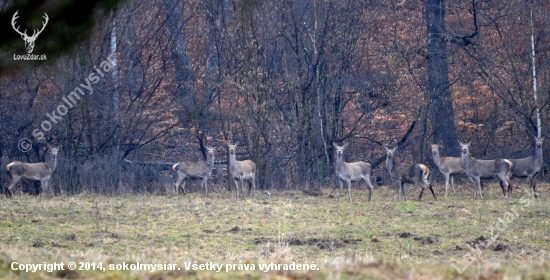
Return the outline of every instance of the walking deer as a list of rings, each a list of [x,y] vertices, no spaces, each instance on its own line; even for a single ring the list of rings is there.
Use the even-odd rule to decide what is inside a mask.
[[[445,197],[448,193],[449,180],[453,191],[453,194],[455,194],[454,179],[454,175],[466,175],[464,168],[462,166],[462,161],[461,157],[441,157],[440,154],[439,149],[441,146],[436,144],[432,144],[431,148],[434,161],[440,172],[444,175],[445,179]]]
[[[370,164],[362,161],[354,162],[351,163],[343,162],[343,152],[347,145],[339,146],[334,143],[334,148],[335,146],[337,156],[336,161],[336,173],[338,177],[339,187],[339,200],[340,198],[344,181],[346,182],[348,189],[348,199],[351,203],[351,182],[357,182],[360,184],[362,180],[367,183],[369,190],[369,202],[372,201],[372,196],[373,186],[370,179],[372,168]]]
[[[175,189],[175,192],[177,195],[180,187],[182,189],[184,194],[186,194],[185,189],[185,179],[194,178],[202,179],[201,184],[201,189],[204,189],[206,197],[208,194],[207,181],[211,176],[214,165],[214,153],[215,149],[207,147],[207,161],[193,162],[187,162],[183,161],[175,164],[171,168],[176,172],[178,176],[177,180],[174,185]]]
[[[47,151],[45,157],[45,162],[33,163],[26,163],[18,161],[12,162],[5,167],[10,176],[10,181],[6,189],[6,198],[12,198],[12,191],[14,186],[22,179],[29,182],[40,181],[41,183],[41,189],[44,191],[49,191],[49,187],[48,184],[51,177],[56,168],[58,154],[60,147],[58,146],[54,147],[49,144],[47,146]]]
[[[476,159],[471,157],[469,147],[471,143],[464,144],[459,141],[461,147],[462,157],[462,164],[467,176],[473,179],[474,186],[473,187],[473,192],[474,200],[476,197],[476,189],[477,187],[481,199],[483,199],[481,185],[481,179],[484,179],[498,177],[505,197],[508,197],[508,193],[511,189],[511,184],[510,177],[513,164],[509,159],[484,160]]]
[[[531,197],[533,198],[537,198],[535,177],[540,171],[543,160],[543,138],[535,137],[535,154],[526,158],[516,159],[509,159],[513,164],[511,171],[511,177],[524,178],[528,178],[530,183]]]
[[[256,173],[256,165],[253,161],[249,160],[239,161],[236,160],[236,144],[232,144],[228,143],[229,153],[229,162],[230,174],[229,183],[232,178],[235,183],[236,187],[236,197],[239,198],[239,181],[241,184],[241,196],[244,198],[244,194],[242,194],[244,190],[244,180],[248,180],[252,184],[253,190],[253,197],[255,197],[256,187],[255,181]],[[249,188],[249,196],[250,194],[250,186]]]
[[[405,163],[395,164],[394,159],[395,153],[398,147],[398,146],[390,150],[387,146],[383,146],[387,154],[386,163],[386,169],[393,181],[397,182],[398,201],[401,201],[401,193],[403,193],[404,199],[406,201],[405,183],[414,183],[420,190],[419,201],[421,200],[425,186],[429,188],[436,201],[437,199],[432,186],[429,182],[428,178],[430,171],[426,165],[419,163]]]

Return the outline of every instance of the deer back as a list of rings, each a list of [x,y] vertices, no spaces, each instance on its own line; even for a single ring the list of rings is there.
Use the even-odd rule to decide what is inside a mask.
[[[394,166],[391,172],[392,178],[401,180],[401,181],[410,183],[414,182],[413,179],[415,175],[415,164],[407,163],[403,163],[395,165]]]
[[[174,169],[177,171],[181,171],[185,173],[190,176],[196,176],[196,177],[208,175],[210,167],[209,166],[206,162],[202,161],[199,162],[181,162],[177,164]]]
[[[243,161],[237,161],[238,169],[239,167],[239,172],[243,174],[248,174],[255,173],[256,171],[256,164],[251,160],[245,160]]]
[[[6,166],[7,171],[13,176],[23,177],[32,180],[40,180],[40,178],[51,176],[52,171],[51,167],[47,164],[43,162],[37,163],[26,163],[17,161],[11,163]]]
[[[458,157],[443,157],[440,162],[439,169],[443,172],[448,172],[453,174],[460,173],[465,173],[465,171],[462,165],[462,159]]]

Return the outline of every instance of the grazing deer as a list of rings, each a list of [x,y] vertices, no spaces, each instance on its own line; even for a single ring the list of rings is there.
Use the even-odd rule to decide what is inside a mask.
[[[432,185],[429,183],[428,178],[430,171],[426,165],[419,163],[405,163],[395,164],[394,161],[395,151],[397,150],[398,146],[390,150],[387,146],[383,146],[387,154],[386,163],[386,169],[392,180],[397,183],[398,201],[401,201],[401,193],[403,193],[404,199],[406,201],[405,183],[413,183],[420,189],[419,202],[421,199],[424,191],[424,187],[428,187],[433,195],[435,200],[437,200]]]
[[[482,198],[481,179],[485,179],[497,177],[499,178],[501,187],[505,197],[508,197],[508,193],[511,189],[511,184],[510,177],[513,164],[510,160],[505,159],[487,160],[480,160],[471,157],[469,147],[471,143],[464,144],[459,141],[461,147],[462,157],[462,164],[467,176],[473,180],[473,192],[474,200],[476,197],[476,188],[478,189],[481,200]]]
[[[336,171],[340,188],[339,193],[339,200],[340,198],[343,186],[343,181],[345,181],[347,185],[348,189],[348,199],[351,203],[351,182],[359,182],[364,181],[367,183],[369,190],[369,202],[372,201],[372,196],[373,186],[370,179],[372,168],[370,164],[362,161],[349,163],[343,161],[343,152],[347,145],[339,146],[334,143],[334,148],[335,146],[337,156],[336,161]]]
[[[241,193],[244,191],[244,180],[247,180],[252,183],[253,191],[253,197],[255,197],[256,187],[255,181],[256,173],[256,165],[252,160],[237,161],[235,153],[237,144],[231,145],[233,144],[228,143],[229,153],[229,162],[230,174],[229,183],[232,178],[235,183],[236,187],[236,197],[239,198],[239,181],[241,184]],[[249,196],[250,194],[250,186],[249,188]],[[244,194],[240,195],[244,198]]]
[[[10,176],[10,181],[6,189],[6,198],[12,198],[12,189],[22,178],[26,181],[40,181],[42,190],[45,191],[49,191],[48,183],[57,165],[57,158],[60,147],[54,147],[49,144],[45,157],[45,162],[33,163],[26,163],[18,161],[12,162],[5,167]]]
[[[523,178],[527,177],[530,183],[531,195],[532,198],[537,198],[535,177],[540,171],[543,160],[543,138],[535,137],[535,152],[534,156],[530,156],[526,158],[516,159],[509,159],[513,164],[511,171],[511,177]]]
[[[186,194],[185,189],[185,179],[190,178],[195,178],[202,179],[201,185],[201,189],[204,188],[206,197],[208,195],[207,182],[211,176],[214,163],[214,148],[207,147],[207,161],[193,162],[187,162],[183,161],[175,164],[171,168],[177,173],[178,177],[177,181],[175,183],[175,193],[178,194],[179,187],[182,189],[184,194]],[[182,181],[184,183],[181,185]]]
[[[461,157],[441,157],[440,154],[439,149],[441,146],[436,144],[432,144],[431,148],[434,161],[440,172],[444,175],[445,179],[445,196],[447,196],[449,183],[450,182],[453,192],[455,195],[454,179],[454,175],[466,175],[464,168],[462,166],[462,161]]]

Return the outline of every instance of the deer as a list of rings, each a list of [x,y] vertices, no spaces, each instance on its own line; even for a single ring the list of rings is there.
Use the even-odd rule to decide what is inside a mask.
[[[14,186],[22,179],[28,182],[40,181],[42,191],[49,191],[49,187],[48,184],[51,177],[56,168],[57,164],[58,153],[60,149],[60,146],[53,146],[48,143],[45,158],[45,162],[33,163],[28,163],[17,161],[11,162],[6,167],[6,171],[9,173],[10,181],[5,191],[6,198],[12,198],[12,191]]]
[[[385,150],[387,155],[386,160],[386,169],[392,180],[397,183],[398,201],[401,201],[401,193],[403,193],[404,199],[406,201],[405,183],[414,183],[416,187],[420,189],[419,202],[421,200],[425,186],[429,188],[436,201],[437,199],[432,186],[428,180],[430,172],[429,168],[425,165],[420,163],[405,163],[395,164],[394,159],[395,153],[398,147],[397,146],[391,149],[384,145]]]
[[[44,29],[46,26],[49,20],[48,15],[45,13],[44,17],[43,15],[44,20],[42,28],[39,30],[33,30],[33,34],[32,36],[28,36],[25,29],[25,32],[20,32],[19,29],[20,25],[16,27],[16,21],[19,16],[18,15],[18,11],[16,11],[12,18],[12,19],[11,23],[14,30],[19,34],[20,34],[25,43],[25,47],[28,54],[32,53],[33,50],[35,45],[35,42],[39,34],[41,34]]]
[[[361,183],[361,181],[365,181],[368,186],[369,190],[369,202],[373,201],[372,200],[372,196],[373,186],[370,179],[372,168],[370,164],[366,162],[361,161],[349,163],[343,161],[343,152],[347,145],[339,146],[334,143],[333,144],[336,150],[336,155],[337,155],[335,167],[336,167],[336,176],[337,174],[340,189],[339,190],[339,200],[340,198],[344,181],[346,182],[348,189],[348,201],[351,202],[351,182],[356,182]]]
[[[469,142],[465,144],[459,141],[459,144],[461,148],[461,154],[462,164],[467,176],[473,180],[473,192],[474,200],[476,197],[476,187],[479,192],[480,198],[483,199],[482,190],[481,179],[487,179],[497,177],[499,178],[501,187],[505,198],[509,197],[507,192],[511,191],[511,180],[510,182],[511,170],[514,164],[509,160],[505,159],[485,160],[476,159],[471,157],[469,148],[471,143]]]
[[[244,180],[248,180],[252,184],[253,190],[253,197],[255,197],[256,187],[255,179],[256,177],[256,164],[252,160],[236,161],[236,147],[238,143],[234,144],[228,143],[229,155],[229,170],[230,168],[229,177],[230,175],[229,181],[230,183],[232,178],[235,183],[236,187],[236,197],[239,198],[239,181],[241,184],[241,193],[244,191]],[[249,196],[250,194],[250,186],[249,188]],[[244,194],[240,195],[244,198]]]
[[[207,161],[192,162],[188,162],[184,161],[177,163],[172,166],[172,169],[176,172],[178,177],[174,185],[175,189],[175,193],[178,194],[180,187],[186,195],[185,186],[185,179],[190,179],[195,178],[202,179],[201,184],[201,189],[204,189],[205,193],[205,196],[208,196],[207,180],[211,177],[214,164],[214,153],[215,149],[213,148],[207,147]]]
[[[453,191],[453,195],[455,194],[454,179],[454,175],[466,175],[464,168],[462,166],[462,157],[441,157],[440,155],[439,148],[443,146],[436,144],[432,144],[431,147],[433,158],[435,164],[438,168],[440,172],[444,175],[445,179],[445,197],[448,193],[449,180]]]
[[[535,154],[526,158],[516,159],[509,159],[513,164],[511,171],[511,178],[527,178],[529,179],[531,194],[531,198],[537,198],[535,176],[540,172],[541,166],[543,162],[543,138],[535,137]]]

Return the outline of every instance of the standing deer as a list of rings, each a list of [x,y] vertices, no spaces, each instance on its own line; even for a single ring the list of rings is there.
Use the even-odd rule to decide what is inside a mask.
[[[455,194],[454,179],[454,175],[466,175],[464,168],[462,166],[462,161],[461,157],[441,157],[439,151],[440,145],[432,144],[431,148],[434,161],[440,172],[444,175],[445,179],[445,197],[448,193],[449,180],[453,191],[453,195]]]
[[[398,146],[390,150],[387,146],[383,146],[387,154],[386,163],[386,169],[392,180],[397,183],[398,201],[401,201],[401,193],[403,193],[404,199],[406,201],[405,183],[413,183],[420,189],[419,202],[421,199],[424,191],[424,187],[428,187],[433,195],[435,200],[437,200],[432,185],[429,183],[428,178],[430,171],[426,165],[419,163],[405,163],[395,164],[394,161],[395,151],[397,150]]]
[[[256,173],[256,165],[252,160],[237,161],[235,153],[237,144],[231,145],[233,144],[228,143],[229,153],[229,162],[230,174],[229,183],[232,178],[235,183],[236,187],[236,197],[239,198],[239,181],[241,184],[241,196],[244,198],[244,194],[242,194],[244,190],[244,180],[247,180],[252,183],[253,191],[253,197],[255,197],[256,187],[255,181]],[[249,196],[250,194],[250,186],[249,188]]]
[[[476,186],[482,200],[481,179],[485,179],[497,177],[499,178],[501,187],[505,197],[508,197],[508,193],[511,189],[511,184],[510,177],[513,164],[510,160],[505,159],[487,160],[480,160],[471,157],[469,149],[470,143],[464,144],[459,141],[461,147],[462,157],[462,164],[468,177],[472,178],[474,183],[473,192],[474,200],[476,197]]]
[[[202,179],[201,184],[201,189],[204,188],[206,197],[208,195],[207,182],[211,176],[214,163],[214,148],[207,147],[207,161],[193,162],[187,162],[183,161],[175,164],[171,168],[177,173],[178,177],[177,181],[175,183],[175,193],[178,194],[179,187],[182,189],[184,194],[186,194],[185,189],[185,179],[190,178],[195,178]],[[181,185],[182,181],[184,183]]]
[[[532,198],[537,198],[535,177],[540,171],[543,160],[543,138],[535,137],[535,152],[534,156],[530,156],[526,158],[516,159],[509,159],[513,164],[511,171],[511,177],[523,178],[527,177],[530,183],[531,195]]]
[[[12,191],[14,186],[22,179],[26,181],[41,181],[41,189],[44,191],[49,191],[48,183],[57,165],[57,158],[60,147],[54,147],[49,144],[45,157],[45,162],[33,163],[26,163],[18,161],[12,162],[5,167],[10,176],[10,181],[6,189],[6,198],[12,198]]]
[[[339,200],[340,198],[343,186],[343,181],[345,181],[347,185],[348,189],[348,199],[351,203],[351,182],[359,182],[364,181],[367,183],[369,190],[369,202],[372,201],[372,196],[373,186],[370,179],[372,168],[370,164],[362,161],[349,163],[343,161],[343,152],[347,145],[339,146],[334,143],[334,147],[336,148],[336,152],[337,156],[336,161],[336,171],[340,188],[339,193]]]

